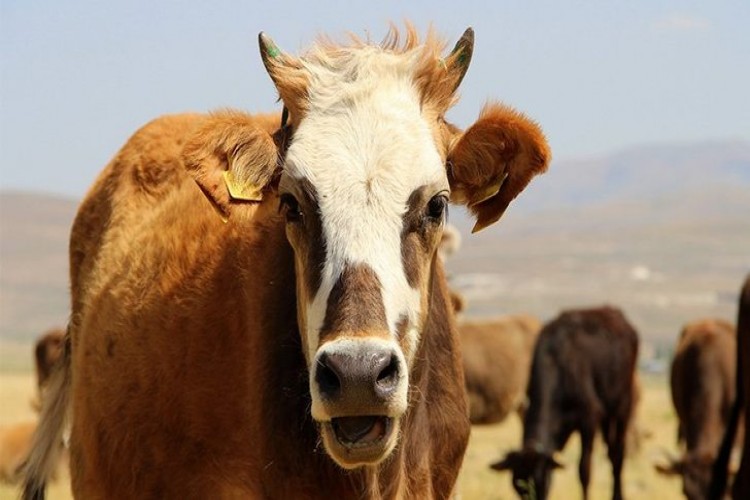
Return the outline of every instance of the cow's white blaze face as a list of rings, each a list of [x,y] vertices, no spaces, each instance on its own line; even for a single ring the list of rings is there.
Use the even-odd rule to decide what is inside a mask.
[[[296,256],[299,321],[309,370],[313,418],[330,426],[338,418],[371,415],[390,417],[387,426],[396,426],[407,405],[408,373],[420,341],[420,334],[426,313],[429,273],[442,230],[449,190],[444,160],[437,147],[432,128],[422,110],[420,93],[414,85],[410,58],[373,51],[352,59],[333,71],[329,68],[310,67],[309,108],[296,129],[286,155],[280,189],[282,205],[287,215],[287,234]],[[389,438],[375,458],[364,456],[354,460],[337,458],[334,430],[323,426],[323,436],[328,450],[342,466],[354,466],[382,459],[395,444],[397,430],[376,428]],[[377,384],[374,396],[367,387],[354,388],[352,398],[340,394],[348,376],[356,383]],[[363,365],[372,373],[351,372],[351,364]]]

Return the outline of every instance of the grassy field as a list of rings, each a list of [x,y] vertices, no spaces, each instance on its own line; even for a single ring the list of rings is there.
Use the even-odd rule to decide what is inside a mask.
[[[653,470],[653,463],[664,460],[664,451],[677,452],[675,444],[676,422],[665,380],[660,377],[655,378],[643,377],[643,400],[639,412],[639,425],[643,429],[651,432],[652,436],[644,441],[640,451],[629,455],[624,468],[624,494],[631,499],[654,499],[665,500],[681,498],[681,483],[678,479],[661,477]],[[519,445],[521,432],[520,418],[513,416],[500,425],[474,428],[460,481],[460,488],[463,499],[515,499],[509,475],[490,471],[487,464],[503,456],[505,452]],[[2,373],[0,377],[0,426],[36,418],[30,404],[34,394],[33,375],[25,373]],[[574,438],[562,454],[566,468],[554,475],[551,491],[551,498],[564,500],[581,498],[580,488],[577,477],[577,462],[579,454],[579,444]],[[590,497],[594,500],[611,498],[611,472],[604,447],[599,442],[595,451]],[[61,500],[70,498],[67,473],[63,472],[50,489],[48,499]],[[0,500],[17,499],[18,492],[16,488],[8,485],[0,485]]]

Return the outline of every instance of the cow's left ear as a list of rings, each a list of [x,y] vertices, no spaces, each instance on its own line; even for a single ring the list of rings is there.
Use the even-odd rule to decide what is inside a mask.
[[[501,460],[494,463],[490,465],[490,468],[496,471],[502,471],[511,470],[511,471],[520,466],[522,459],[523,454],[519,451],[512,451],[507,453],[505,457]]]
[[[183,149],[182,155],[185,166],[203,192],[222,218],[226,220],[230,215],[233,206],[240,203],[260,202],[278,174],[278,148],[269,129],[269,117],[265,116],[256,117],[242,113],[226,111],[209,115],[188,140]]]
[[[465,204],[476,217],[476,222],[472,232],[476,232],[499,220],[512,200],[525,188],[534,176],[546,171],[551,155],[545,136],[537,124],[512,108],[499,104],[487,104],[476,122],[453,140],[447,154],[448,176],[451,187],[451,202]]]

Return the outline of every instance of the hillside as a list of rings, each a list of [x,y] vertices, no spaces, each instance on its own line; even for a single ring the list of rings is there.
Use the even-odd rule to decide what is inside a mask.
[[[451,208],[451,220],[464,234],[462,250],[448,263],[452,284],[468,295],[471,315],[490,315],[524,310],[549,320],[563,307],[610,303],[622,306],[646,338],[668,349],[681,323],[696,316],[713,315],[734,320],[736,295],[743,276],[750,271],[750,144],[730,142],[636,148],[595,160],[554,164],[549,173],[534,182],[510,208],[501,223],[476,235],[469,235],[471,223],[461,209]],[[11,343],[27,344],[48,327],[64,324],[68,313],[67,282],[67,239],[77,201],[40,193],[0,191],[0,338],[7,354]]]
[[[522,212],[533,211],[556,210],[562,207],[580,207],[595,204],[640,200],[658,199],[685,193],[695,193],[705,190],[713,192],[730,187],[750,187],[750,143],[739,141],[727,141],[680,144],[645,145],[619,151],[603,157],[554,162],[548,173],[535,181],[533,188],[518,200],[516,208]]]
[[[48,194],[1,191],[0,196],[0,340],[29,341],[51,326],[64,325],[68,314],[68,275],[67,252],[69,231],[77,205],[76,201]]]

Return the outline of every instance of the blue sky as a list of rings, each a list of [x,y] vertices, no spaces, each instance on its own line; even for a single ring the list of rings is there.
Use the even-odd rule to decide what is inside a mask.
[[[449,117],[460,125],[469,125],[486,99],[495,98],[511,104],[539,121],[548,135],[556,160],[597,156],[636,144],[750,138],[750,1],[724,1],[505,1],[467,0],[447,2],[428,1],[312,2],[162,1],[2,0],[0,14],[0,189],[33,189],[80,197],[103,166],[136,128],[159,114],[236,107],[256,112],[278,109],[273,88],[259,61],[256,34],[263,29],[290,53],[302,49],[319,34],[368,33],[377,41],[386,33],[389,21],[412,20],[420,29],[432,24],[453,43],[468,25],[477,31],[474,60],[462,87],[462,100]]]

